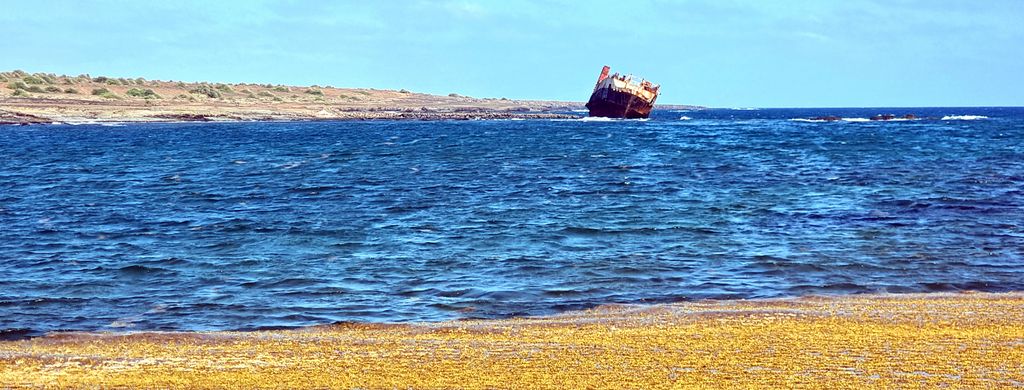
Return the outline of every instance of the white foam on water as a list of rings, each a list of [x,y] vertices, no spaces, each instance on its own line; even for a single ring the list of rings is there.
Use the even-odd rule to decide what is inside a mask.
[[[570,111],[574,112],[582,113],[585,112],[589,112],[589,110],[585,109],[577,109],[573,110]]]
[[[597,117],[586,117],[571,119],[551,119],[548,121],[571,121],[594,122],[601,122],[624,121],[630,121],[645,122],[650,120],[650,118],[645,118],[629,119],[619,118]]]
[[[54,122],[54,124],[61,124],[73,126],[87,125],[99,123],[95,120],[75,119],[70,119],[63,122]]]
[[[948,115],[942,117],[941,120],[977,120],[990,119],[986,116],[976,115]]]
[[[684,121],[693,119],[687,116],[682,116],[678,119]]]
[[[789,121],[800,122],[813,123],[836,122],[840,121],[845,122],[869,122],[872,121],[868,118],[841,118],[837,120],[828,120],[820,119],[798,118],[793,118]],[[899,119],[893,119],[888,121],[903,120],[907,120],[901,118]]]

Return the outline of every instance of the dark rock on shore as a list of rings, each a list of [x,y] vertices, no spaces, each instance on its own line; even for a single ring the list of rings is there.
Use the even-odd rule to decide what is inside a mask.
[[[4,111],[0,111],[0,125],[24,125],[35,124],[52,123],[52,121],[45,118],[27,114],[15,113]]]

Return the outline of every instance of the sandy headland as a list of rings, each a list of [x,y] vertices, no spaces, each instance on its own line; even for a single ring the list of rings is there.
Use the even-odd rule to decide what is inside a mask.
[[[147,388],[533,388],[863,388],[932,387],[975,388],[1020,387],[1024,380],[1024,293],[960,293],[954,294],[867,295],[766,300],[704,301],[652,306],[609,306],[551,317],[461,321],[405,325],[383,324],[344,324],[285,331],[187,333],[58,333],[28,340],[0,342],[0,387]]]
[[[260,84],[193,83],[86,75],[73,76],[14,71],[0,73],[0,124],[117,122],[208,121],[381,119],[460,119],[577,118],[567,111],[583,108],[582,103],[532,100],[513,100],[502,98],[474,98],[454,93],[442,96],[399,90],[385,90],[358,88],[337,88],[329,86],[292,86]]]

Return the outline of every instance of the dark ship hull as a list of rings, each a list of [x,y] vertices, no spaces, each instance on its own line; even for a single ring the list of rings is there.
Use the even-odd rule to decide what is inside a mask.
[[[594,117],[623,118],[631,119],[648,118],[658,95],[659,86],[644,80],[634,80],[632,76],[624,76],[617,74],[609,75],[610,67],[604,66],[593,92],[586,106],[589,110],[589,116]]]
[[[594,117],[623,118],[629,119],[648,118],[654,105],[635,95],[606,88],[594,92],[586,105],[589,110],[589,116]]]

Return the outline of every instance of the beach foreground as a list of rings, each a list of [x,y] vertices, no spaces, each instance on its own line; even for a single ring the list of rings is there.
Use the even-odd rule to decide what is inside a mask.
[[[1024,293],[964,293],[823,297],[746,301],[709,301],[651,306],[608,306],[582,312],[541,318],[461,321],[415,325],[345,324],[286,331],[187,333],[58,333],[35,339],[0,343],[0,386],[64,387],[319,388],[539,388],[790,387],[839,388],[913,386],[995,387],[1022,386],[1024,377]]]

